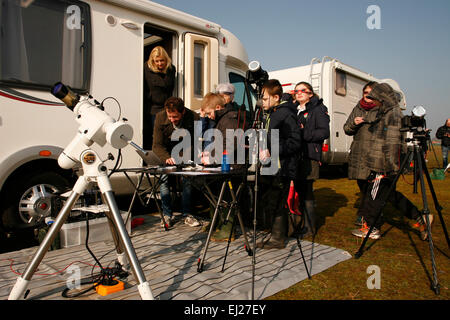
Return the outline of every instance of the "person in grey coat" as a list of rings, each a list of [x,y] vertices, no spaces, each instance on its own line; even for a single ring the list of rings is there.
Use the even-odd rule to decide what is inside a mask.
[[[380,214],[380,219],[376,220],[379,211],[387,196],[396,207],[405,213],[407,217],[416,221],[415,227],[419,230],[422,239],[425,240],[427,236],[424,220],[419,210],[403,195],[395,190],[389,196],[387,192],[394,181],[394,177],[398,172],[400,164],[400,155],[405,145],[404,140],[400,131],[402,115],[395,92],[390,85],[383,83],[370,83],[364,87],[365,96],[375,104],[369,108],[364,107],[365,103],[359,103],[355,108],[344,126],[346,134],[354,136],[349,161],[349,179],[362,180],[358,183],[364,195],[357,214],[363,217],[363,227],[352,232],[356,236],[365,237],[370,227],[375,226],[370,237],[377,240],[380,236],[380,228],[383,223]],[[429,220],[432,221],[432,215]]]

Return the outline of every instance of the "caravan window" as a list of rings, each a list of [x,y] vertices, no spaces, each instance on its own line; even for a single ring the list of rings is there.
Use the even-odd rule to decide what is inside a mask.
[[[55,1],[49,0],[19,1],[15,0],[0,0],[0,26],[1,30],[0,43],[0,57],[1,61],[0,74],[0,83],[29,88],[43,89],[48,88],[60,81],[76,90],[87,91],[90,68],[90,25],[89,6],[83,2],[70,0]]]
[[[195,44],[194,42],[194,95],[198,97],[203,97],[203,84],[204,70],[203,72],[204,57],[205,45],[201,43],[196,42]]]
[[[336,69],[335,89],[335,93],[338,95],[345,96],[347,92],[346,83],[346,74],[344,71]]]

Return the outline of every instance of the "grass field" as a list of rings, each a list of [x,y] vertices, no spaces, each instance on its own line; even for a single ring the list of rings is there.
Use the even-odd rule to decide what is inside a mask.
[[[387,204],[383,212],[385,222],[381,230],[382,237],[378,240],[369,240],[366,244],[364,254],[358,259],[352,258],[293,286],[268,298],[270,300],[321,300],[325,299],[350,300],[354,299],[373,300],[420,300],[424,299],[437,300],[442,299],[447,301],[450,297],[450,251],[429,190],[426,183],[428,205],[435,219],[432,228],[432,235],[438,282],[440,286],[440,294],[436,295],[431,288],[433,273],[428,241],[422,241],[419,236],[410,226],[412,222],[390,204]],[[362,239],[351,235],[351,230],[357,228],[354,224],[357,210],[355,206],[359,190],[355,181],[351,181],[344,177],[336,177],[327,173],[328,177],[322,178],[315,182],[314,187],[317,205],[316,209],[319,221],[319,229],[314,241],[318,243],[333,246],[347,251],[354,256],[361,245]],[[432,180],[439,204],[443,207],[442,214],[447,230],[450,224],[450,173],[447,172],[445,180]],[[423,209],[420,183],[416,194],[413,193],[413,174],[401,176],[396,187],[421,210]],[[378,266],[380,271],[380,289],[368,289],[367,282],[373,271],[368,273],[368,267],[373,265]],[[430,170],[437,167],[435,153],[429,153],[427,166]],[[440,147],[435,147],[436,157],[441,160]]]

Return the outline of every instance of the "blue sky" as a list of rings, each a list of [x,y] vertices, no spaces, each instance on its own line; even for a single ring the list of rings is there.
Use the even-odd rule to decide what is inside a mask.
[[[309,64],[313,57],[329,56],[369,73],[378,78],[391,78],[397,81],[406,95],[408,115],[414,105],[423,105],[427,111],[427,126],[433,130],[432,135],[433,139],[438,127],[444,124],[446,118],[450,118],[450,1],[446,0],[419,1],[413,0],[368,1],[364,0],[320,0],[316,1],[282,0],[275,1],[261,0],[156,0],[156,2],[217,23],[237,36],[246,47],[250,60],[259,60],[265,70],[269,71]],[[366,21],[372,15],[366,12],[369,5],[377,5],[380,9],[381,29],[368,29]]]

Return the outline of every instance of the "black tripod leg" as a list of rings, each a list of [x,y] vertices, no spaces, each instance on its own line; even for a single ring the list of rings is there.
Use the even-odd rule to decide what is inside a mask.
[[[236,205],[235,209],[235,218],[237,216],[241,231],[244,238],[245,245],[244,247],[250,257],[254,254],[249,244],[247,236],[245,231],[245,227],[243,221],[239,205],[239,201],[242,190],[245,184],[241,184],[238,189],[237,194],[234,194],[234,190],[231,187],[231,182],[230,185],[230,192],[232,196],[233,201]]]
[[[434,250],[430,226],[430,222],[428,216],[429,212],[428,203],[426,195],[425,185],[423,175],[423,170],[424,166],[422,165],[426,162],[421,162],[424,160],[423,155],[416,147],[415,154],[417,158],[418,162],[419,174],[419,180],[421,187],[422,198],[423,204],[423,213],[425,217],[427,228],[429,246],[431,258],[433,274],[433,279],[432,288],[438,295],[440,290],[439,287],[440,287],[438,281],[435,261]]]
[[[414,156],[413,164],[414,162],[413,171],[413,193],[416,194],[418,193],[417,189],[418,179],[418,169],[417,160]]]
[[[226,185],[226,181],[224,181],[222,185],[218,200],[217,201],[215,208],[214,216],[213,216],[212,220],[206,241],[201,258],[198,259],[197,268],[197,270],[200,274],[203,270],[205,257],[206,257],[207,250],[209,245],[212,233],[213,233],[219,211],[219,207],[221,204],[223,197],[224,192]]]
[[[225,266],[230,244],[231,242],[232,235],[234,231],[236,223],[236,216],[234,216],[231,229],[230,231],[229,238],[228,238],[226,250],[223,263],[221,272],[223,273],[224,271]]]
[[[409,150],[407,155],[404,159],[397,174],[394,179],[386,195],[385,199],[383,199],[382,203],[379,209],[375,219],[374,221],[378,221],[381,215],[382,211],[386,204],[392,192],[395,188],[397,182],[401,173],[402,173],[408,162],[408,160],[413,151]],[[374,225],[372,225],[369,229],[359,249],[355,254],[355,258],[357,259],[361,257],[362,256],[364,247],[372,231],[373,231]]]
[[[294,227],[294,234],[296,235],[296,239],[298,247],[300,251],[300,253],[304,263],[305,269],[307,273],[308,279],[311,279],[311,276],[308,269],[304,255],[302,250],[301,241],[300,241],[298,232],[295,232],[295,222],[291,213],[287,214],[289,215],[291,222]]]
[[[446,226],[441,212],[443,208],[442,207],[438,202],[434,188],[428,170],[426,166],[425,161],[422,162],[423,166],[423,170],[427,179],[428,185],[432,196],[436,211],[438,212],[438,214],[446,239],[448,247],[450,248],[450,243],[448,234]]]
[[[147,178],[149,182],[151,190],[149,201],[151,197],[152,198],[153,198],[155,202],[155,204],[160,215],[165,231],[169,231],[169,227],[166,221],[162,210],[160,206],[156,197],[156,193],[157,187],[158,189],[161,184],[161,177],[157,177],[155,174],[155,178],[157,181],[153,184],[150,179],[150,178],[147,173]]]

